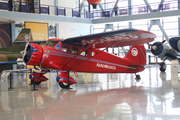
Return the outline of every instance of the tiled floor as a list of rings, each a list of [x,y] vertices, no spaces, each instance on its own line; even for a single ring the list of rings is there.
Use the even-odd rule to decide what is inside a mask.
[[[27,74],[21,74],[13,73],[12,76],[14,90],[6,92],[7,91],[0,91],[0,120],[98,120],[165,120],[180,120],[180,94],[179,83],[172,84],[171,79],[171,70],[169,64],[165,73],[161,73],[157,66],[150,66],[146,68],[144,72],[139,73],[141,76],[141,81],[136,83],[134,74],[91,74],[79,73],[79,77],[75,78],[78,82],[76,85],[72,85],[70,90],[65,89],[61,89],[56,82],[56,74],[52,73],[49,75],[50,81],[45,82],[35,87],[39,90],[37,91],[30,91],[34,88],[27,84],[30,82],[26,79]],[[71,74],[72,78],[74,76],[72,72]]]

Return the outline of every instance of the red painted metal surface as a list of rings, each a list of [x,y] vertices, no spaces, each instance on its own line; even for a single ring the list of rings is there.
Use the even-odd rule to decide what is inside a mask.
[[[32,75],[31,73],[29,77],[31,80],[35,80],[37,82],[47,81],[49,79],[42,74],[46,74],[44,73],[35,73],[35,74],[34,76],[32,72]],[[34,77],[35,76],[35,79]]]
[[[121,58],[112,54],[105,52],[101,52],[100,50],[96,49],[89,49],[88,56],[85,56],[79,55],[73,60],[72,59],[76,54],[64,52],[47,46],[43,46],[43,50],[42,51],[40,56],[39,51],[33,53],[29,62],[28,65],[34,65],[32,66],[40,65],[40,63],[42,68],[50,70],[50,69],[61,70],[71,70],[79,72],[101,73],[134,73],[142,71],[144,68],[141,66],[146,65],[146,52],[144,46],[145,45],[134,45],[131,49],[128,54],[125,58]],[[94,52],[95,56],[94,57],[90,56],[90,52]],[[65,66],[64,65],[68,62],[70,61],[71,59],[72,61]],[[81,66],[77,66],[83,62],[84,62]],[[30,43],[33,48],[35,45]],[[37,48],[42,48],[42,46],[38,45],[40,46]],[[39,64],[36,62],[33,61],[39,61]],[[88,58],[92,57],[91,59]],[[88,61],[85,60],[89,59]]]
[[[91,4],[93,7],[93,9],[96,9],[97,4],[98,4],[102,1],[100,0],[87,0],[89,4]]]

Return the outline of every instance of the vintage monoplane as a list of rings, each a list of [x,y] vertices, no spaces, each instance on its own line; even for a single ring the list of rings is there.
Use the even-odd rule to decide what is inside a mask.
[[[49,80],[44,75],[47,71],[56,70],[63,71],[57,77],[57,81],[62,88],[69,88],[69,86],[76,83],[76,82],[73,78],[69,76],[69,71],[78,72],[101,73],[135,73],[137,80],[140,79],[140,75],[136,75],[136,73],[145,70],[144,65],[146,65],[146,51],[143,44],[153,41],[156,35],[150,32],[142,30],[134,29],[122,29],[120,30],[103,33],[94,34],[76,37],[64,39],[56,39],[58,38],[48,40],[45,45],[38,45],[34,43],[28,43],[25,49],[23,58],[24,62],[28,65],[32,65],[36,68],[37,65],[42,71],[39,73],[35,73],[35,75],[30,75],[31,80],[35,80],[35,84],[39,84],[44,81]],[[110,47],[117,47],[128,46],[133,45],[127,55],[123,58],[117,56],[104,51]]]
[[[180,60],[180,38],[178,35],[177,37],[173,37],[168,40],[167,41],[169,42],[166,42],[166,40],[161,41],[163,42],[154,42],[151,46],[151,50],[152,54],[156,56],[162,60],[163,61],[159,64],[160,68],[159,68],[161,72],[165,72],[166,68],[165,60]]]

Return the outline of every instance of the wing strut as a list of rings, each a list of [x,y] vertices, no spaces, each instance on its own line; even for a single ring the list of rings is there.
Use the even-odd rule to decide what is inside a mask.
[[[100,40],[102,38],[98,38],[98,39],[94,41],[94,42],[89,45],[87,45],[89,46],[85,48],[80,51],[80,53],[75,56],[68,62],[62,67],[62,69],[68,64],[71,62],[79,55],[84,51],[91,47],[94,43]]]
[[[97,53],[93,56],[92,56],[80,64],[69,70],[71,71],[81,65],[88,61],[90,59],[96,56],[110,47],[118,43],[120,41],[115,41],[115,42],[108,46],[104,48],[104,49]]]

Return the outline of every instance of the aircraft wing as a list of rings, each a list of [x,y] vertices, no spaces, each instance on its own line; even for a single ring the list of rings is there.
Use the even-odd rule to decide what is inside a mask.
[[[81,45],[86,41],[87,44],[95,44],[95,48],[113,47],[120,46],[118,47],[134,45],[139,44],[149,43],[149,42],[153,41],[156,36],[156,35],[148,31],[141,30],[129,28],[130,29],[124,29],[108,32],[94,34],[82,36],[70,38],[65,39],[63,42],[63,43],[77,45]]]
[[[48,40],[39,41],[41,40],[37,41],[29,41],[29,43],[37,43],[35,44],[42,43],[46,43],[47,41]],[[15,41],[12,43],[19,44],[26,44],[28,42],[26,41]]]

